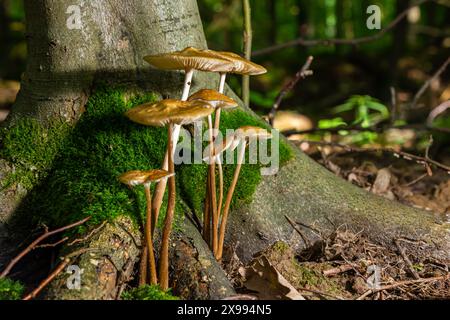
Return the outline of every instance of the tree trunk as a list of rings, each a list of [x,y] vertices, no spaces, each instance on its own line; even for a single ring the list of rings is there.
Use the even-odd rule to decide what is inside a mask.
[[[26,2],[29,58],[20,93],[7,124],[11,127],[20,117],[31,116],[44,123],[62,120],[74,124],[80,117],[95,82],[99,80],[147,88],[160,93],[164,96],[179,97],[183,81],[182,73],[150,70],[143,62],[143,55],[183,49],[188,46],[205,48],[206,44],[195,0],[172,1],[158,0],[151,1],[141,0],[128,1],[96,0],[81,2],[82,22],[80,30],[67,28],[67,8],[74,3],[70,0],[34,0]],[[431,214],[404,206],[369,194],[334,176],[297,150],[295,156],[276,176],[264,177],[250,203],[237,207],[230,215],[227,244],[239,243],[237,254],[246,262],[253,254],[276,240],[289,240],[300,249],[301,245],[283,215],[310,224],[316,223],[316,227],[331,229],[330,221],[337,225],[344,223],[356,230],[362,229],[371,238],[389,246],[396,237],[421,238],[430,245],[418,254],[448,259],[450,255],[448,227]],[[52,284],[47,297],[61,299],[77,298],[86,299],[116,298],[120,291],[118,287],[124,280],[118,281],[119,272],[130,276],[129,265],[135,263],[139,256],[138,243],[132,242],[133,238],[141,238],[137,230],[122,232],[116,223],[109,224],[84,246],[100,248],[97,253],[87,252],[79,256],[77,260],[86,264],[82,291],[68,291],[62,276]],[[172,283],[175,293],[188,298],[220,298],[234,293],[232,288],[195,228],[186,220],[183,228],[171,238],[176,248],[172,250]],[[1,222],[6,223],[27,191],[23,186],[15,184],[0,193]],[[203,87],[217,88],[218,75],[196,73],[193,90]],[[14,166],[6,161],[0,160],[0,178],[14,171]],[[121,244],[115,252],[110,252],[110,244],[116,243],[118,238]],[[232,91],[226,90],[231,97],[237,99]],[[98,268],[91,266],[93,259]],[[65,248],[64,252],[75,249]],[[7,249],[2,247],[0,253]]]

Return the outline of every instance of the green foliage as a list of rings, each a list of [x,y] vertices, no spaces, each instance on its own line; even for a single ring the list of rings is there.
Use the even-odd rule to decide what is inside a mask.
[[[389,112],[388,108],[384,105],[378,102],[379,101],[367,95],[363,96],[359,95],[355,95],[348,99],[347,102],[334,108],[334,113],[340,113],[352,111],[354,112],[354,118],[353,125],[359,124],[361,127],[366,128],[370,127],[380,122],[389,118]]]
[[[336,117],[338,118],[329,119],[325,119],[319,120],[318,124],[318,128],[322,129],[326,129],[335,128],[342,126],[347,126],[347,123],[340,117]]]
[[[23,286],[20,282],[11,280],[12,279],[4,278],[0,278],[0,300],[20,300],[22,297],[24,291],[24,287]]]
[[[369,96],[360,96],[356,95],[358,96],[353,96],[344,103],[334,108],[334,113],[341,113],[351,111],[353,111],[355,119],[353,122],[354,125],[358,124],[365,128],[371,127],[381,121],[385,120],[389,118],[389,112],[388,108],[384,105],[380,103],[376,99]]]
[[[170,290],[165,292],[158,286],[152,285],[154,286],[145,285],[138,288],[135,288],[124,292],[121,297],[124,300],[179,300],[179,298],[172,295]]]

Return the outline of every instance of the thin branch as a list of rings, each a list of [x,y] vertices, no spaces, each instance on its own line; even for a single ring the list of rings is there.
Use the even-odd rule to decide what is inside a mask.
[[[401,245],[399,239],[395,239],[394,242],[399,252],[406,264],[412,276],[416,279],[420,279],[420,277],[416,270],[414,268],[411,261],[410,260],[405,251],[405,250]]]
[[[323,275],[329,277],[337,275],[348,271],[353,269],[354,268],[353,265],[349,264],[344,264],[334,268],[328,269],[323,271]]]
[[[276,98],[272,108],[268,116],[268,121],[272,126],[276,113],[280,106],[282,101],[288,92],[290,92],[300,80],[312,75],[313,71],[309,70],[314,58],[313,56],[309,56],[305,63],[299,71],[295,74],[294,78],[287,83],[283,87]]]
[[[376,293],[382,291],[389,290],[402,286],[406,285],[415,284],[425,283],[443,280],[447,280],[448,279],[450,275],[446,273],[446,275],[428,278],[423,278],[419,279],[402,281],[388,285],[382,286],[380,288],[376,289],[370,289],[366,291],[366,292],[356,299],[357,300],[361,300],[365,298],[371,294]]]
[[[51,274],[40,283],[37,288],[33,290],[33,291],[23,298],[23,300],[30,300],[35,298],[53,279],[64,270],[64,269],[70,262],[72,257],[76,256],[88,251],[95,250],[95,248],[89,248],[85,249],[82,249],[74,252],[62,258],[63,261],[53,270]]]
[[[52,248],[58,246],[58,245],[63,243],[67,241],[69,238],[70,237],[65,237],[60,240],[54,243],[39,245],[34,248],[34,249],[43,248]]]
[[[333,142],[315,141],[300,141],[312,144],[326,146],[330,146],[339,148],[343,149],[347,152],[380,152],[389,153],[397,157],[401,157],[405,159],[405,160],[414,161],[422,165],[431,164],[441,169],[447,171],[450,175],[450,167],[429,158],[419,156],[402,151],[398,151],[391,148],[359,148],[341,144]]]
[[[443,113],[448,109],[450,109],[450,100],[447,100],[432,110],[429,115],[426,122],[428,126],[432,126],[432,125],[434,121],[439,115]]]
[[[51,236],[62,232],[67,230],[81,225],[88,221],[92,217],[87,217],[79,221],[63,227],[54,230],[49,232],[48,230],[34,241],[14,258],[7,266],[4,270],[0,275],[0,278],[6,277],[14,266],[25,256],[31,251],[40,243],[47,238]]]
[[[299,234],[303,241],[306,247],[309,247],[310,245],[309,241],[307,239],[302,232],[297,226],[296,224],[289,216],[285,215],[285,217],[289,223],[298,234]]]
[[[337,39],[339,38],[329,39],[307,40],[302,38],[298,38],[291,41],[285,43],[272,46],[259,50],[254,51],[252,55],[254,56],[258,56],[267,54],[283,49],[296,46],[317,46],[346,45],[357,45],[370,42],[378,39],[382,37],[390,31],[406,17],[411,9],[415,7],[434,0],[420,0],[399,14],[386,28],[382,29],[377,33],[373,35],[352,39]]]
[[[411,109],[415,108],[419,100],[423,95],[429,87],[433,81],[434,81],[445,71],[447,67],[450,63],[450,56],[440,67],[433,75],[433,76],[426,81],[416,94],[411,104]]]

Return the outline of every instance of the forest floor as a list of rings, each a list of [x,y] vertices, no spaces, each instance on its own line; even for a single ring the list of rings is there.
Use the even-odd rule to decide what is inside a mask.
[[[319,240],[313,243],[307,243],[307,249],[296,253],[287,243],[279,242],[256,255],[248,265],[243,266],[230,248],[225,263],[225,268],[238,291],[244,300],[252,296],[264,299],[362,299],[385,300],[408,299],[450,299],[450,273],[448,264],[432,259],[417,259],[411,247],[420,247],[422,243],[404,238],[395,239],[394,250],[369,241],[362,233],[349,232],[345,225],[337,226],[332,234],[325,234],[314,226],[308,226],[299,221],[291,221],[296,230],[303,232],[308,229],[317,235]],[[437,170],[433,171],[422,164],[389,154],[364,152],[350,152],[334,146],[316,146],[312,144],[298,143],[305,152],[333,173],[358,186],[381,196],[412,206],[434,212],[437,220],[445,223],[449,222],[450,204],[450,176],[447,172]]]

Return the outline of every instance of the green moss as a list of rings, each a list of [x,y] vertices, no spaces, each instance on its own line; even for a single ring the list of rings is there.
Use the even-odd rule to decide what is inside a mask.
[[[184,165],[180,166],[177,176],[179,180],[181,193],[197,215],[201,215],[203,203],[205,196],[205,187],[207,171],[207,164],[197,164],[195,165]],[[257,187],[261,180],[260,164],[248,164],[248,151],[246,164],[242,166],[238,183],[235,190],[231,206],[232,208],[241,202],[249,202]],[[255,117],[241,110],[238,109],[230,112],[223,112],[221,118],[221,131],[224,137],[226,134],[226,129],[237,129],[242,126],[249,125],[262,127],[270,130],[269,124],[260,119]],[[288,144],[280,139],[279,152],[279,159],[281,166],[293,157],[293,152]],[[223,164],[224,186],[224,198],[233,178],[236,165],[228,164]],[[233,162],[236,163],[236,151],[234,154],[235,158]],[[269,140],[268,151],[271,147]]]
[[[11,280],[7,278],[0,278],[0,300],[20,300],[22,297],[24,290],[24,289],[23,285],[19,282]]]
[[[131,290],[124,292],[121,297],[124,300],[178,300],[178,298],[172,295],[169,291],[165,292],[161,290],[159,286],[152,286],[147,285],[136,288]]]
[[[19,210],[27,221],[34,223],[45,223],[51,226],[60,226],[91,215],[90,225],[122,215],[131,215],[135,222],[142,218],[145,211],[145,195],[142,187],[130,189],[118,182],[117,177],[123,172],[139,169],[159,168],[164,157],[167,136],[166,129],[147,127],[132,123],[124,116],[124,112],[136,105],[160,99],[154,94],[138,94],[124,88],[99,87],[89,99],[85,112],[74,128],[70,128],[65,124],[52,124],[45,128],[33,119],[23,119],[1,134],[2,147],[0,155],[13,163],[16,167],[16,173],[5,179],[11,183],[21,183],[31,190]],[[206,165],[181,165],[176,168],[179,199],[176,210],[176,222],[183,218],[184,202],[200,214],[205,194]],[[240,177],[235,193],[233,204],[250,199],[261,179],[260,165],[244,165]],[[244,125],[254,125],[269,128],[265,122],[240,110],[223,113],[221,128],[235,129]],[[293,156],[289,146],[280,141],[280,162],[283,163]],[[235,165],[224,165],[225,193],[231,181]],[[166,205],[162,205],[160,223],[164,216]]]
[[[62,141],[69,131],[69,125],[64,123],[55,123],[48,127],[43,127],[37,120],[26,118],[18,120],[13,126],[6,128],[2,128],[0,132],[0,139],[2,147],[0,150],[0,157],[6,159],[15,166],[15,173],[3,181],[1,187],[3,188],[7,187],[13,183],[21,183],[26,189],[30,188],[45,175],[46,168],[50,167],[58,152]]]
[[[286,251],[290,250],[290,247],[286,242],[282,241],[277,241],[277,242],[273,244],[272,249],[273,250],[277,253],[276,254],[282,255],[287,252]]]

